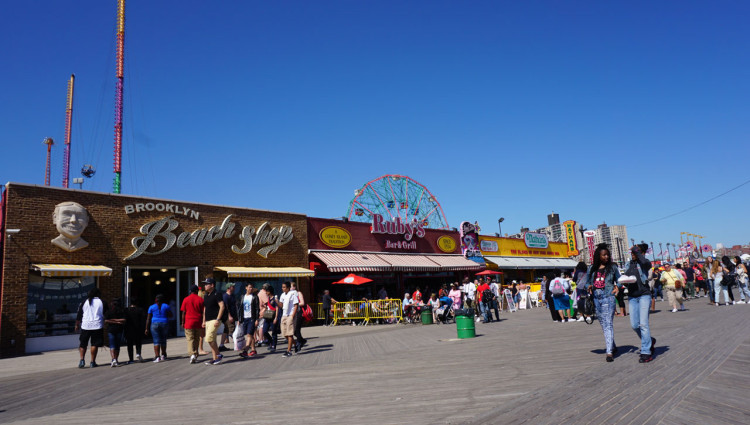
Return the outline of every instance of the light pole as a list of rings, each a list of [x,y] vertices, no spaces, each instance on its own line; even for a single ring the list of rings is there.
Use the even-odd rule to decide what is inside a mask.
[[[675,262],[677,259],[677,253],[675,249],[675,245],[673,242],[672,247],[672,249],[675,256]]]
[[[502,217],[498,219],[498,227],[500,236],[502,237],[501,224],[504,220],[504,217]]]
[[[615,239],[616,244],[617,248],[617,252],[618,262],[617,260],[618,265],[620,265],[622,258],[620,246],[620,236],[616,234]]]
[[[671,244],[668,242],[666,243],[667,247],[667,256],[670,261],[671,261],[671,255],[669,251],[669,248]]]
[[[663,247],[661,242],[659,242],[660,248],[660,261],[663,261]]]

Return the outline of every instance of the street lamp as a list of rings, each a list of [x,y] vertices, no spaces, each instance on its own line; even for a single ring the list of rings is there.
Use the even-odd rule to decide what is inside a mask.
[[[670,256],[669,248],[671,244],[668,242],[666,243],[667,249],[667,257],[668,257],[670,261],[671,259],[671,254]]]
[[[673,242],[672,247],[672,249],[675,256],[675,261],[676,261],[678,257],[677,258],[677,253],[675,249],[675,245]]]
[[[622,257],[620,246],[620,236],[616,234],[615,239],[617,249],[617,253],[618,261],[617,260],[618,265],[621,265]]]
[[[655,261],[656,261],[655,253],[654,244],[653,242],[650,242],[652,253],[652,260]]]
[[[501,225],[501,224],[504,220],[504,217],[502,217],[498,219],[498,227],[500,236],[502,236]]]

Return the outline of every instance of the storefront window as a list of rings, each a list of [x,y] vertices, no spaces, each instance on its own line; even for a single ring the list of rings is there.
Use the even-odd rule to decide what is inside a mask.
[[[97,285],[96,277],[73,277],[59,278],[45,277],[31,273],[29,277],[27,313],[27,337],[37,337],[63,335],[75,333],[75,323],[78,305],[86,298],[89,291]]]

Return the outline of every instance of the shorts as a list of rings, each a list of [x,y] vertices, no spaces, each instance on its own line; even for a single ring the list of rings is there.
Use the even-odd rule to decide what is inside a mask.
[[[206,322],[205,331],[206,331],[205,340],[207,343],[215,342],[216,338],[216,334],[219,327],[221,323],[219,320],[211,320]]]
[[[254,319],[244,319],[244,321],[239,325],[242,327],[242,331],[243,335],[251,335],[251,337],[254,333],[256,328]]]
[[[79,348],[87,348],[90,339],[92,347],[103,347],[103,329],[88,330],[82,329],[79,339]]]
[[[281,322],[281,332],[283,337],[294,337],[294,321],[292,316],[283,316]]]
[[[167,342],[167,336],[168,324],[165,322],[152,322],[150,331],[152,335],[153,345],[165,345]]]
[[[222,322],[224,327],[223,333],[227,335],[229,335],[233,334],[236,326],[236,321],[231,321],[231,323],[228,319]]]
[[[121,347],[123,339],[123,333],[121,332],[108,332],[109,346],[110,350],[119,350]]]
[[[264,329],[265,323],[265,319],[262,317],[258,320],[258,324],[257,329]]]

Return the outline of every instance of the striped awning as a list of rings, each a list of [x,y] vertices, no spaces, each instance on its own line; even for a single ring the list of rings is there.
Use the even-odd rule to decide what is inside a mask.
[[[47,277],[87,276],[111,276],[112,272],[112,269],[104,266],[92,265],[81,265],[59,264],[32,264],[33,270],[40,271],[42,276]]]
[[[475,270],[480,270],[486,268],[483,265],[462,256],[464,255],[426,255],[430,260],[440,265],[441,270],[448,271]]]
[[[568,258],[552,258],[530,257],[514,257],[492,256],[485,256],[484,258],[488,261],[497,264],[498,269],[556,269],[554,268],[564,269],[575,268],[577,263],[573,260]]]
[[[323,262],[330,271],[335,272],[366,272],[391,271],[392,267],[390,263],[386,262],[377,255],[368,253],[348,252],[312,251],[310,253],[314,255]]]
[[[392,254],[388,253],[381,253],[377,256],[379,257],[391,265],[393,270],[398,271],[441,271],[440,265],[432,261],[425,255]]]
[[[228,277],[233,278],[241,277],[260,278],[287,277],[311,277],[315,274],[313,270],[297,267],[215,267],[215,270],[223,271],[226,272]]]

